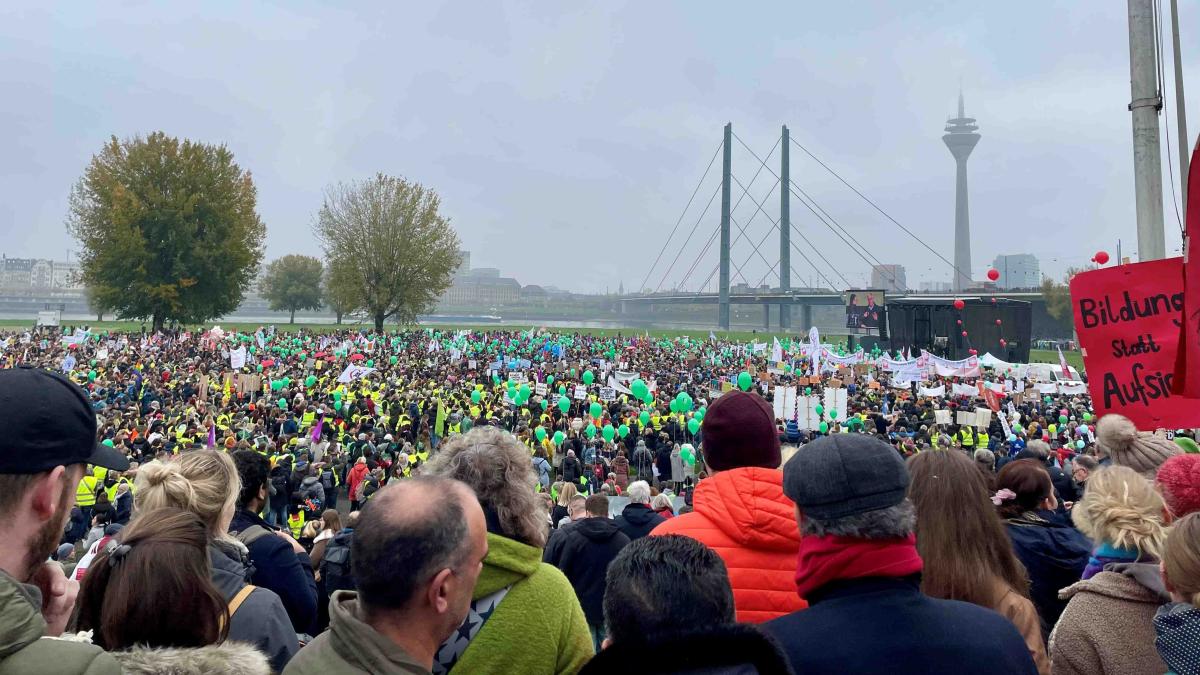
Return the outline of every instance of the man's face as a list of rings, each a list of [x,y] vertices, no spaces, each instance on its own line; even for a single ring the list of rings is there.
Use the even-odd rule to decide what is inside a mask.
[[[1084,482],[1088,479],[1089,473],[1088,469],[1080,466],[1075,466],[1072,471],[1072,475],[1075,481],[1080,483]]]
[[[451,629],[460,625],[467,615],[475,586],[483,568],[483,562],[488,552],[486,521],[481,507],[473,496],[463,499],[468,528],[468,536],[470,543],[470,552],[465,560],[455,572],[459,582],[455,587],[455,592],[447,618]]]

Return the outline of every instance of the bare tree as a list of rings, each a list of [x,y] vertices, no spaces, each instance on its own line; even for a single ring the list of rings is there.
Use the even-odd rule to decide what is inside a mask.
[[[368,180],[332,186],[328,189],[314,228],[314,234],[322,244],[331,267],[346,285],[346,290],[372,319],[377,332],[382,333],[384,322],[393,317],[401,323],[413,323],[420,313],[429,311],[449,285],[458,260],[459,240],[448,220],[439,213],[440,199],[433,190],[401,178],[379,174]]]

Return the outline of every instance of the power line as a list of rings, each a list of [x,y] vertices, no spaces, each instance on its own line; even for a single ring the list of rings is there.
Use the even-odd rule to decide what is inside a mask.
[[[695,188],[692,194],[680,215],[675,225],[655,260],[648,269],[643,281],[639,286],[639,290],[646,287],[645,285],[649,278],[653,270],[658,263],[691,205],[703,182],[707,176],[713,164],[723,145],[723,140],[718,145],[703,174],[697,183]]]

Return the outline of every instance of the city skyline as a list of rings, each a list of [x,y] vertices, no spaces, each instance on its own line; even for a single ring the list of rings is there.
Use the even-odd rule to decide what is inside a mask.
[[[12,256],[56,259],[75,245],[63,227],[70,187],[110,135],[123,138],[156,130],[229,147],[239,164],[253,173],[267,233],[266,261],[291,253],[320,255],[309,228],[326,185],[386,171],[431,185],[480,266],[497,267],[527,283],[591,292],[636,284],[650,268],[729,120],[753,151],[765,156],[783,123],[799,141],[946,258],[952,258],[953,167],[946,159],[939,125],[962,80],[972,114],[987,121],[988,151],[971,158],[972,278],[980,279],[994,256],[1014,249],[1013,232],[1054,279],[1103,248],[1114,255],[1120,238],[1126,255],[1135,251],[1127,53],[1108,47],[1128,40],[1124,7],[1097,6],[1083,16],[1071,2],[1047,2],[1032,23],[999,6],[964,6],[954,13],[876,2],[864,7],[754,7],[732,13],[688,3],[616,4],[534,11],[499,2],[467,17],[441,2],[402,8],[370,2],[354,12],[315,6],[213,3],[191,12],[170,5],[139,7],[134,14],[22,1],[0,9],[0,81],[17,105],[3,112],[11,131],[0,159],[0,231]],[[862,203],[800,152],[792,151],[792,177],[875,256],[906,266],[910,284],[951,278],[948,266]],[[793,243],[809,247],[865,284],[870,267],[795,202]],[[750,244],[771,228],[760,215],[734,253],[751,285],[771,270],[751,254]],[[738,147],[739,179],[749,181],[758,163]],[[1200,4],[1182,2],[1183,23],[1200,22]],[[795,255],[794,284],[816,275]],[[1168,204],[1168,254],[1180,246]],[[775,212],[762,179],[750,192]],[[1196,70],[1200,52],[1185,49],[1185,70]],[[748,198],[736,217],[748,223],[755,210]],[[1029,38],[1020,48],[1009,39],[1015,30]],[[395,26],[405,26],[406,40],[394,40]],[[711,212],[701,232],[717,227]],[[1200,109],[1195,86],[1189,110]]]

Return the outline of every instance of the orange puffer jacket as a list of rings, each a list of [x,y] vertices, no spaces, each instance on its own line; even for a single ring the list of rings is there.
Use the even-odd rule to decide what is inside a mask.
[[[725,561],[734,595],[737,622],[762,623],[808,606],[797,594],[794,579],[798,556],[799,536],[794,503],[782,493],[782,471],[755,467],[746,467],[723,471],[701,481],[694,492],[693,503],[694,511],[666,521],[652,531],[651,535],[680,534],[696,539],[714,550]]]

